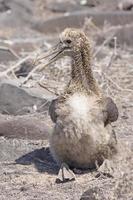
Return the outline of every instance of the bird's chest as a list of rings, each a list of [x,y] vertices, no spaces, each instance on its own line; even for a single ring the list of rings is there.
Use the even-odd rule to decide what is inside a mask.
[[[58,113],[58,119],[55,128],[54,136],[60,144],[63,144],[63,148],[69,149],[67,148],[70,147],[75,147],[75,145],[82,149],[82,142],[85,144],[98,143],[103,141],[103,136],[106,131],[102,120],[102,114],[100,106],[98,102],[98,98],[94,96],[89,96],[77,93],[75,93],[67,99],[65,103],[60,107],[60,113]]]
[[[93,116],[97,113],[95,113],[98,107],[97,108],[96,97],[92,96],[90,96],[78,93],[76,93],[74,94],[70,97],[69,98],[66,103],[68,107],[70,113],[70,117],[74,120],[80,120],[84,121],[84,122],[89,120],[89,119],[93,118]]]

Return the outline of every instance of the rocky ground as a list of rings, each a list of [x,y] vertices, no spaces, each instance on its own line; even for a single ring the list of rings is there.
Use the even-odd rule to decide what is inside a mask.
[[[22,2],[18,0],[0,0],[0,150],[0,200],[8,199],[12,200],[16,199],[29,200],[61,199],[66,200],[93,200],[97,199],[114,200],[133,200],[133,160],[132,156],[133,146],[133,40],[133,25],[132,21],[133,17],[133,5],[132,1],[113,0],[111,1],[85,0],[61,1],[23,0]],[[32,79],[28,80],[25,84],[21,85],[29,73],[34,67],[37,56],[47,51],[58,39],[58,34],[63,28],[68,26],[73,27],[79,27],[83,29],[92,42],[92,47],[93,59],[92,64],[94,73],[96,78],[104,92],[115,100],[119,110],[119,119],[113,126],[116,132],[118,140],[119,152],[117,156],[113,161],[113,169],[112,176],[102,176],[96,171],[91,171],[77,172],[76,177],[76,181],[59,184],[55,183],[58,171],[58,167],[52,158],[49,151],[48,138],[52,130],[53,125],[48,114],[48,108],[51,101],[62,92],[70,77],[70,60],[66,58],[46,67],[40,72],[39,70],[32,73]],[[43,66],[43,62],[37,65]]]

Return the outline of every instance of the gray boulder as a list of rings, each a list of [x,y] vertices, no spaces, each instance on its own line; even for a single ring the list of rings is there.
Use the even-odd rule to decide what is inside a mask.
[[[51,94],[51,96],[44,91],[39,91],[39,89],[35,89],[35,91],[28,89],[27,90],[17,86],[12,83],[8,82],[2,82],[0,85],[0,113],[4,114],[17,115],[23,115],[29,113],[39,112],[43,112],[48,111],[48,109],[50,102],[53,97]]]
[[[48,139],[48,138],[51,133],[53,128],[53,124],[49,117],[50,116],[39,114],[41,113],[37,113],[35,114],[28,114],[21,116],[13,116],[1,115],[0,113],[0,137],[13,138],[19,139],[23,139],[28,140],[26,139],[37,140],[44,140]]]

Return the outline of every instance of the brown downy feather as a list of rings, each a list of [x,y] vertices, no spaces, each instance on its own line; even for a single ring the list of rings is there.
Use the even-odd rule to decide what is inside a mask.
[[[91,60],[90,43],[88,39],[83,32],[77,29],[71,29],[69,28],[64,30],[60,37],[60,51],[63,50],[63,55],[67,55],[71,56],[72,60],[72,66],[71,79],[62,96],[52,102],[49,110],[51,118],[55,124],[55,126],[50,142],[51,147],[51,151],[56,161],[60,164],[65,161],[69,166],[81,168],[90,168],[94,167],[97,160],[100,165],[103,161],[103,158],[108,158],[114,154],[116,147],[116,140],[114,132],[109,124],[112,122],[117,120],[118,116],[118,110],[115,104],[111,98],[104,96],[97,84],[94,78],[93,73],[91,67]]]

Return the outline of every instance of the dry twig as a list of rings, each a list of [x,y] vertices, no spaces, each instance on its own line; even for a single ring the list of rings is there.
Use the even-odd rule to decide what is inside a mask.
[[[110,35],[112,36],[110,36],[105,40],[104,41],[100,46],[101,47],[97,48],[97,50],[93,53],[93,57],[91,58],[95,59],[98,54],[107,43],[114,37],[114,33],[112,34]]]
[[[42,64],[37,65],[28,75],[25,79],[21,84],[21,87],[24,83],[25,85],[30,78],[31,78],[35,71],[36,73],[37,70],[41,71],[46,67],[52,63],[54,62],[52,61],[50,62],[49,62],[46,64],[45,65],[41,63]]]
[[[20,65],[29,59],[34,58],[34,56],[41,50],[38,50],[29,55],[21,59],[14,65],[10,67],[6,70],[0,73],[0,78],[4,76],[7,76],[9,72],[10,74],[12,72],[20,66]]]

